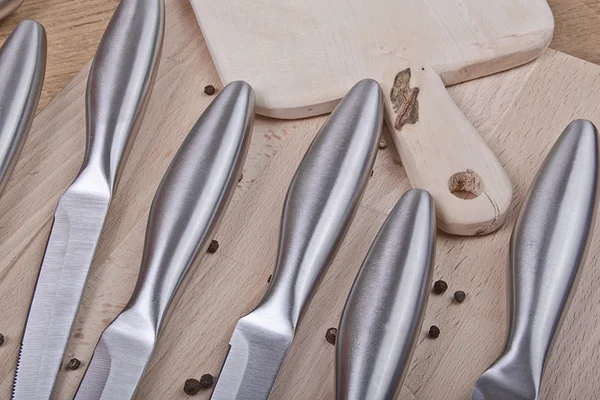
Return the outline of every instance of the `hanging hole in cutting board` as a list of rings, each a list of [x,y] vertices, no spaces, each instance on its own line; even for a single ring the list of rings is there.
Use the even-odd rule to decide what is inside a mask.
[[[469,200],[477,198],[483,192],[483,184],[481,178],[475,171],[467,169],[466,171],[453,174],[448,181],[448,188],[453,195],[464,200]]]

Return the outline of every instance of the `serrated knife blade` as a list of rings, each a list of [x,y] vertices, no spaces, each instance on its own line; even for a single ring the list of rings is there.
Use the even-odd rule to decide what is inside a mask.
[[[376,155],[383,121],[383,105],[381,87],[374,80],[364,80],[357,83],[339,104],[316,136],[297,170],[288,190],[283,211],[277,261],[270,288],[261,302],[252,312],[239,320],[229,344],[230,348],[212,396],[211,400],[266,400],[271,392],[282,363],[291,345],[296,328],[306,307],[350,226],[369,178]]]
[[[59,200],[52,228],[27,319],[16,371],[12,399],[17,400],[33,399],[42,400],[51,398],[64,353],[70,337],[73,324],[110,204],[124,164],[146,108],[158,67],[164,31],[164,0],[121,0],[101,40],[90,70],[86,95],[87,145],[83,166],[78,176]]]
[[[71,333],[71,326],[75,318],[89,269],[85,267],[91,264],[108,209],[109,202],[107,198],[80,193],[72,187],[61,197],[55,214],[54,221],[30,310],[16,371],[13,399],[36,399],[49,398]]]
[[[249,146],[254,116],[254,92],[246,82],[236,81],[226,86],[205,111],[190,132],[171,163],[156,193],[149,216],[140,273],[136,289],[124,310],[102,333],[92,359],[75,397],[76,400],[125,400],[133,397],[150,361],[161,330],[188,280],[208,246],[236,187]]]

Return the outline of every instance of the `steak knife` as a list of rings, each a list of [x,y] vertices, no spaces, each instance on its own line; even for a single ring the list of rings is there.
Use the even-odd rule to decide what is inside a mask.
[[[3,192],[14,168],[32,124],[39,101],[42,89],[45,72],[47,43],[45,30],[41,24],[30,20],[26,20],[19,23],[7,39],[0,50],[0,194]]]
[[[229,344],[229,351],[211,398],[213,400],[256,400],[267,399],[294,337],[294,333],[305,308],[349,227],[373,167],[382,126],[383,109],[381,87],[373,80],[363,80],[355,85],[334,111],[314,139],[293,178],[288,190],[283,210],[277,262],[270,287],[259,305],[250,313],[239,320]]]
[[[87,146],[82,169],[72,184],[60,198],[54,216],[54,221],[39,274],[22,341],[13,390],[13,400],[50,398],[59,371],[88,274],[111,201],[131,145],[142,120],[157,71],[162,46],[164,26],[164,0],[121,0],[101,40],[89,74],[86,99],[87,131]]]
[[[254,115],[254,92],[245,82],[232,82],[216,98],[194,126],[171,163],[155,195],[148,221],[141,270],[135,290],[128,304],[118,317],[107,327],[101,336],[87,371],[76,395],[75,400],[97,400],[129,399],[133,396],[146,369],[169,311],[173,308],[190,272],[206,251],[215,230],[228,205],[242,169],[249,146]]]
[[[435,256],[436,229],[434,200],[429,193],[421,189],[412,189],[404,194],[389,215],[374,241],[362,265],[351,290],[342,314],[336,345],[336,400],[392,400],[397,396],[419,335],[431,286]]]
[[[544,367],[551,350],[553,339],[558,332],[584,263],[588,245],[592,235],[598,200],[599,157],[598,134],[593,124],[584,120],[576,120],[569,125],[558,139],[543,163],[532,185],[513,230],[510,247],[508,291],[509,317],[509,330],[507,342],[503,353],[490,368],[477,380],[470,400],[538,400]]]

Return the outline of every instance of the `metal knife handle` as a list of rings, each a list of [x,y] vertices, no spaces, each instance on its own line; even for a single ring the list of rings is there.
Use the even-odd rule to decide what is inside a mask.
[[[0,49],[0,194],[2,193],[14,168],[32,124],[39,101],[42,89],[46,65],[46,53],[47,45],[45,28],[35,21],[25,20],[18,24]]]
[[[336,400],[385,400],[395,398],[403,380],[405,371],[410,362],[416,341],[419,335],[431,286],[435,256],[436,229],[434,200],[429,193],[421,189],[412,189],[403,195],[389,215],[374,241],[361,267],[348,297],[340,322],[336,351]]]
[[[142,121],[158,69],[163,40],[165,15],[164,0],[121,0],[113,15],[101,40],[89,74],[86,99],[87,131],[87,145],[82,176],[89,174],[100,179],[111,195],[117,184],[131,145]]]
[[[277,261],[270,288],[257,309],[283,317],[290,324],[290,328],[295,329],[299,319],[328,265],[333,258],[350,225],[372,170],[381,131],[383,114],[382,94],[379,84],[372,80],[363,80],[355,85],[336,108],[314,139],[293,178],[288,190],[283,210]]]
[[[0,20],[4,19],[6,17],[11,14],[18,8],[22,5],[23,1],[24,0],[0,0]]]
[[[552,341],[559,329],[562,316],[567,308],[585,258],[588,243],[592,233],[598,197],[599,155],[597,130],[591,122],[577,119],[569,125],[558,139],[543,163],[524,203],[514,228],[511,240],[508,289],[509,321],[510,325],[507,343],[503,355],[478,379],[472,399],[503,399],[510,398],[537,399],[545,362],[551,350]]]
[[[253,89],[243,81],[231,82],[212,102],[189,133],[169,167],[156,193],[149,216],[141,268],[136,288],[127,307],[146,318],[158,334],[166,313],[188,272],[205,253],[217,226],[228,205],[242,169],[249,146],[253,123],[255,102]]]

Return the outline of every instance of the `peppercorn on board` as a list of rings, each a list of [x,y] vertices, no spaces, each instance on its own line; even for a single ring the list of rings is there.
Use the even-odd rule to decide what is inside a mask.
[[[550,50],[534,63],[500,74],[450,88],[451,95],[502,161],[514,185],[514,199],[507,224],[496,233],[478,238],[461,238],[438,234],[435,279],[444,279],[450,288],[441,296],[431,294],[420,339],[405,381],[400,400],[443,398],[461,400],[467,398],[475,380],[497,356],[503,347],[505,330],[505,283],[509,237],[518,209],[541,162],[560,133],[573,118],[587,118],[600,125],[600,67]],[[141,400],[186,399],[183,387],[186,379],[218,374],[235,322],[262,298],[275,261],[281,209],[287,188],[301,158],[326,117],[294,121],[279,121],[258,117],[243,176],[216,237],[220,246],[216,253],[208,255],[193,276],[161,337],[153,360],[136,398]],[[65,360],[76,357],[83,363],[77,370],[61,369],[57,399],[72,398],[92,354],[99,335],[129,299],[139,271],[146,222],[151,201],[168,164],[197,118],[213,98],[203,93],[204,85],[217,84],[219,79],[189,4],[178,0],[167,0],[167,24],[163,58],[150,105],[126,166],[96,256]],[[0,330],[6,341],[0,348],[0,398],[9,398],[19,344],[57,200],[78,172],[84,152],[84,94],[88,68],[83,69],[36,119],[20,159],[0,201]],[[271,399],[333,399],[334,348],[325,338],[328,328],[337,326],[350,286],[371,243],[389,211],[409,185],[403,169],[395,163],[393,146],[379,151],[374,172],[353,225],[304,318]],[[597,228],[582,278],[546,371],[541,399],[594,398],[600,383],[590,367],[600,356],[600,316],[594,310],[600,301],[600,293],[594,289],[600,276],[598,253],[600,233]],[[468,296],[461,305],[452,301],[455,290],[464,290]],[[440,328],[437,340],[426,337],[431,324]],[[211,390],[201,392],[195,398],[208,400]]]

